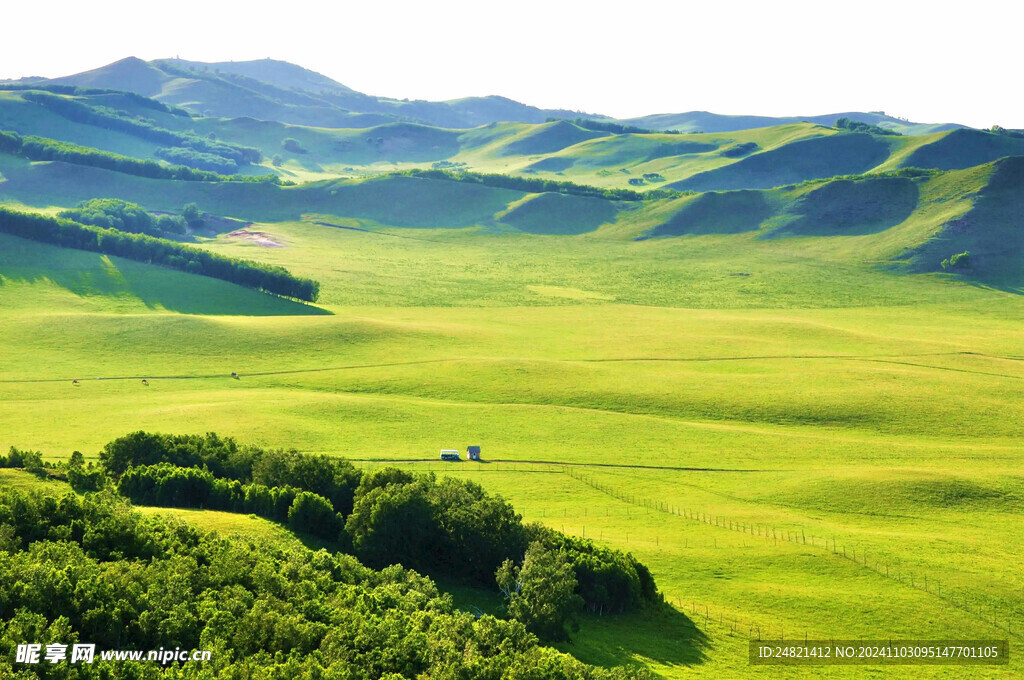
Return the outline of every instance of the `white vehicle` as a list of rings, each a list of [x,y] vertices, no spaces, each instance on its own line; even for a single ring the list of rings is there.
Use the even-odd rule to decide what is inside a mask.
[[[440,456],[441,460],[454,461],[461,460],[459,450],[453,449],[444,449],[440,451]]]

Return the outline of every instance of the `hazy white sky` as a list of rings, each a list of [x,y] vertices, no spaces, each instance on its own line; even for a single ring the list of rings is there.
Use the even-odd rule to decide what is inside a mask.
[[[229,2],[184,0],[156,3],[95,0],[91,2],[6,3],[0,51],[0,78],[67,75],[131,56],[149,59],[178,56],[197,61],[247,60],[270,57],[303,65],[367,94],[436,100],[497,93],[535,106],[581,110],[621,117],[696,109],[731,114],[808,115],[855,110],[879,110],[920,122],[957,122],[975,126],[1024,127],[1024,100],[1019,79],[1022,4],[981,0],[965,3],[857,0],[850,2],[738,2],[734,1],[605,3],[551,0],[504,2],[434,0],[422,2]]]

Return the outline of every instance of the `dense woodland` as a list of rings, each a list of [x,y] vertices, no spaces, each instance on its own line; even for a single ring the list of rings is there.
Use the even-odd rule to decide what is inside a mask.
[[[166,240],[147,235],[85,225],[65,219],[25,213],[0,208],[0,232],[54,245],[107,254],[219,279],[257,290],[310,302],[316,301],[319,293],[319,284],[315,281],[296,277],[280,267],[226,257]]]
[[[564,181],[558,181],[507,175],[479,173],[462,171],[456,172],[440,169],[411,169],[406,171],[394,172],[391,176],[408,176],[474,183],[499,188],[509,189],[531,193],[551,192],[622,201],[636,201],[682,195],[678,192],[667,190],[656,190],[642,193],[626,189],[606,189]]]
[[[65,465],[44,464],[40,453],[13,449],[0,457],[0,467],[22,468],[43,477],[64,475],[78,493],[55,497],[0,488],[0,676],[9,671],[17,643],[95,643],[98,649],[206,649],[214,652],[211,662],[167,667],[106,662],[85,666],[17,665],[24,677],[85,678],[228,677],[263,678],[572,678],[587,679],[647,677],[645,671],[595,669],[540,645],[539,640],[564,640],[583,609],[607,614],[660,604],[651,574],[631,556],[534,525],[525,525],[507,502],[473,483],[387,468],[365,473],[345,461],[324,456],[246,446],[212,433],[202,436],[136,432],[106,444],[96,465],[76,451]],[[227,540],[166,517],[147,517],[133,511],[130,504],[216,509],[260,515],[321,539],[334,550],[291,549],[235,538]],[[463,613],[421,573],[440,576],[503,592],[507,605],[504,618]]]
[[[39,83],[22,84],[7,82],[2,85],[2,89],[13,91],[39,91],[78,97],[93,96],[112,96],[127,102],[136,107],[144,108],[185,118],[191,118],[192,114],[181,108],[129,91],[100,88],[95,88],[39,82]]]
[[[75,144],[36,136],[22,136],[13,132],[0,131],[0,153],[5,153],[36,161],[59,161],[79,165],[84,165],[152,179],[213,182],[227,181],[283,183],[276,175],[225,175],[207,170],[201,170],[179,165],[165,165],[153,160],[142,160]]]
[[[679,130],[654,130],[646,128],[606,121],[582,118],[578,117],[568,121],[579,127],[595,131],[600,131],[609,132],[615,134],[680,134]],[[569,119],[548,118],[546,122],[554,122],[567,120]]]
[[[76,208],[62,211],[57,216],[83,224],[130,233],[141,233],[159,237],[164,234],[181,235],[186,234],[188,223],[182,215],[154,215],[148,212],[139,205],[118,199],[106,198],[104,199],[93,199],[81,202]]]
[[[592,541],[566,536],[537,525],[525,525],[510,504],[470,482],[389,468],[363,473],[346,461],[325,456],[239,446],[234,440],[213,434],[181,436],[137,432],[109,443],[100,455],[103,472],[119,493],[139,504],[214,509],[254,514],[334,542],[376,569],[396,563],[428,573],[459,576],[479,586],[494,587],[496,570],[508,559],[520,564],[531,543],[539,543],[546,549],[564,554],[573,568],[583,607],[597,613],[622,613],[659,600],[651,573],[630,555],[596,546]]]
[[[142,516],[111,491],[54,497],[0,488],[0,676],[7,678],[61,678],[118,680],[154,678],[244,678],[255,680],[463,679],[615,679],[647,676],[644,671],[597,669],[543,646],[519,620],[479,616],[457,610],[429,579],[397,566],[374,572],[347,554],[278,547],[236,538],[220,538],[170,518]],[[70,645],[79,642],[96,644],[98,650],[202,649],[212,651],[211,661],[163,666],[153,662],[131,663],[96,659],[93,663],[15,664],[15,646],[27,643]]]
[[[240,165],[257,164],[262,161],[262,153],[256,148],[226,143],[200,137],[193,133],[176,132],[159,126],[153,121],[101,106],[93,106],[77,100],[42,92],[26,92],[22,97],[72,121],[126,133],[152,142],[183,147],[233,160]]]

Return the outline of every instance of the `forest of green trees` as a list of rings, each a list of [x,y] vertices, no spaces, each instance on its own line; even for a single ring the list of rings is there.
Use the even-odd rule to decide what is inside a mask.
[[[319,295],[319,284],[315,281],[294,276],[281,267],[226,257],[170,241],[150,236],[85,225],[66,219],[26,213],[0,208],[0,232],[54,245],[107,254],[219,279],[257,290],[314,303]]]
[[[337,543],[342,549],[350,550],[366,565],[379,569],[395,563],[430,574],[459,576],[479,586],[494,587],[496,571],[507,559],[520,564],[531,543],[564,556],[573,569],[576,591],[587,611],[623,614],[659,600],[650,572],[630,555],[598,546],[591,541],[567,536],[538,525],[526,525],[508,502],[488,494],[476,483],[389,468],[363,473],[346,461],[326,456],[240,446],[229,438],[137,432],[110,442],[99,455],[103,470],[120,494],[139,504],[212,509],[254,514]]]
[[[552,192],[613,200],[630,201],[639,201],[681,195],[671,190],[656,190],[642,193],[626,189],[606,189],[564,181],[558,181],[498,174],[488,174],[463,171],[455,172],[442,169],[411,169],[392,173],[391,176],[407,176],[465,182],[532,193]]]
[[[276,175],[224,175],[206,170],[200,170],[180,165],[164,165],[154,160],[142,160],[71,143],[34,136],[22,136],[14,132],[0,131],[0,153],[5,153],[36,161],[58,161],[100,168],[152,179],[164,179],[188,181],[227,181],[283,183]]]
[[[2,90],[15,91],[39,91],[71,96],[83,97],[90,96],[113,96],[128,102],[135,106],[173,115],[185,118],[191,118],[191,114],[184,109],[129,91],[100,88],[93,88],[70,85],[63,85],[51,83],[36,83],[22,84],[9,82],[2,85]]]
[[[41,477],[65,477],[76,492],[57,497],[0,488],[0,673],[21,670],[25,677],[92,679],[241,677],[257,679],[459,678],[602,680],[649,677],[645,670],[594,668],[540,644],[567,638],[576,618],[586,611],[613,613],[662,604],[649,572],[630,555],[524,522],[508,503],[471,482],[386,468],[364,473],[346,461],[325,456],[247,446],[217,435],[170,435],[138,431],[109,442],[91,464],[76,450],[67,463],[44,463],[40,453],[15,449],[0,457],[0,467],[22,468]],[[79,667],[12,664],[16,644],[80,641],[105,649],[199,648],[213,652],[211,662],[168,666],[99,664]],[[321,539],[334,550],[285,549],[269,542],[222,538],[168,517],[137,514],[130,505],[216,509],[258,515]],[[432,574],[503,592],[507,601],[503,617],[460,612],[429,578]]]
[[[187,230],[187,221],[182,215],[153,215],[137,204],[113,198],[91,199],[80,203],[76,208],[62,211],[57,216],[83,224],[130,233],[139,233],[159,236],[164,234],[183,235]]]
[[[42,106],[59,115],[73,121],[115,131],[124,132],[148,141],[192,149],[196,151],[216,155],[233,161],[240,165],[257,164],[262,161],[262,152],[255,148],[205,139],[193,133],[179,132],[160,127],[152,121],[101,106],[90,105],[77,100],[44,92],[26,92],[21,98]]]
[[[595,668],[542,645],[520,620],[460,612],[429,578],[395,565],[376,572],[345,553],[281,548],[265,542],[220,537],[167,517],[141,515],[112,491],[57,497],[0,487],[0,677],[114,680],[245,678],[251,680],[475,679],[488,680],[620,680],[650,677],[643,670]],[[23,643],[72,645],[79,642],[97,645],[94,663],[16,663],[16,646]],[[99,651],[178,649],[211,651],[210,661],[161,664],[103,661]]]

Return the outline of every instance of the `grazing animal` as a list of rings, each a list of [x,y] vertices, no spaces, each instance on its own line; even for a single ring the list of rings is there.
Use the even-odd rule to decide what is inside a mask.
[[[141,381],[143,385],[147,386],[149,385],[148,380],[144,379],[141,380],[143,381]]]
[[[80,384],[79,381],[80,380],[74,379],[73,381],[73,385],[77,386]]]
[[[238,373],[236,372],[232,372],[231,375],[231,377],[237,379],[238,377]]]

